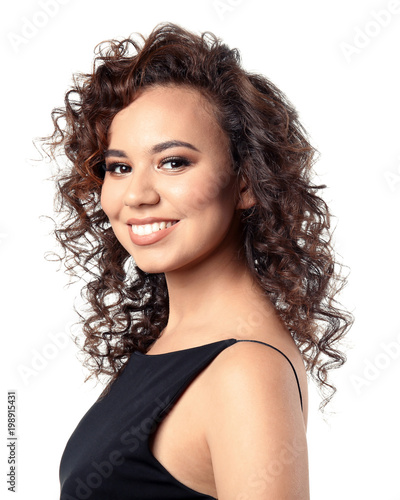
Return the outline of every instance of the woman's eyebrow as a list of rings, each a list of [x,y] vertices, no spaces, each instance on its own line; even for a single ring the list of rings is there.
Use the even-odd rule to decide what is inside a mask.
[[[108,149],[110,150],[106,150],[104,154],[104,158],[112,157],[127,158],[128,158],[128,155],[124,151],[115,149]]]
[[[159,153],[167,149],[175,147],[186,147],[198,152],[200,152],[195,146],[189,143],[182,141],[175,140],[171,140],[154,145],[151,149],[150,152],[154,154]]]
[[[168,149],[175,147],[186,147],[198,152],[200,152],[195,146],[189,143],[183,141],[176,140],[166,141],[155,145],[148,151],[152,154],[156,154]],[[110,149],[105,151],[104,158],[112,157],[125,158],[129,158],[126,152],[122,150],[114,149]]]

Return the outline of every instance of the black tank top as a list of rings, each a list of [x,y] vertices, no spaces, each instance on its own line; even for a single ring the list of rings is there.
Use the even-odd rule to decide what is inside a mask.
[[[121,374],[112,385],[109,392],[103,398],[99,398],[84,416],[67,442],[60,465],[61,500],[215,500],[214,498],[196,491],[186,486],[169,473],[150,451],[149,440],[151,435],[188,385],[221,351],[237,342],[246,340],[227,339],[205,345],[173,352],[153,355],[146,355],[136,351],[132,354]],[[303,409],[300,387],[296,371],[287,356],[274,347],[259,341],[249,340],[269,346],[282,354],[289,362],[293,370],[299,390],[301,408]]]

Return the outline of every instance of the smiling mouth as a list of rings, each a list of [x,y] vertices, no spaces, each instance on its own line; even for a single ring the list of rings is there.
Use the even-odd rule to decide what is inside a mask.
[[[132,232],[137,235],[149,235],[153,233],[155,233],[168,228],[174,225],[180,221],[178,220],[174,221],[169,221],[155,222],[150,224],[140,225],[131,225],[132,229]]]

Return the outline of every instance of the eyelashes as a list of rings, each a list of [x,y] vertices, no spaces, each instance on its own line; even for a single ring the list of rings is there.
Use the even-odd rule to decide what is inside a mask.
[[[131,167],[128,165],[121,163],[117,162],[113,162],[113,163],[107,165],[105,162],[103,165],[105,172],[117,173],[115,174],[120,175],[126,174],[131,172]],[[123,168],[124,168],[128,170],[129,171],[121,172],[117,172],[117,170]]]
[[[173,170],[178,169],[184,167],[190,166],[192,163],[190,160],[184,157],[170,157],[161,161],[160,164],[162,166],[166,166],[166,165],[170,164],[172,168],[166,170]]]
[[[176,156],[172,157],[168,157],[164,159],[157,165],[157,169],[163,169],[167,171],[177,171],[181,170],[186,167],[187,167],[193,164],[188,158],[180,156]],[[132,169],[130,165],[124,163],[118,162],[113,162],[109,164],[103,163],[103,168],[105,172],[109,172],[113,173],[117,175],[125,175],[131,173]]]

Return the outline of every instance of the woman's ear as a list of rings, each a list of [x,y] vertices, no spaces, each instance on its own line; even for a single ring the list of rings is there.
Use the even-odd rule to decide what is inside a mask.
[[[244,179],[242,178],[241,178],[239,186],[239,192],[238,201],[236,207],[236,209],[248,209],[252,207],[256,204],[256,201],[254,195]]]

